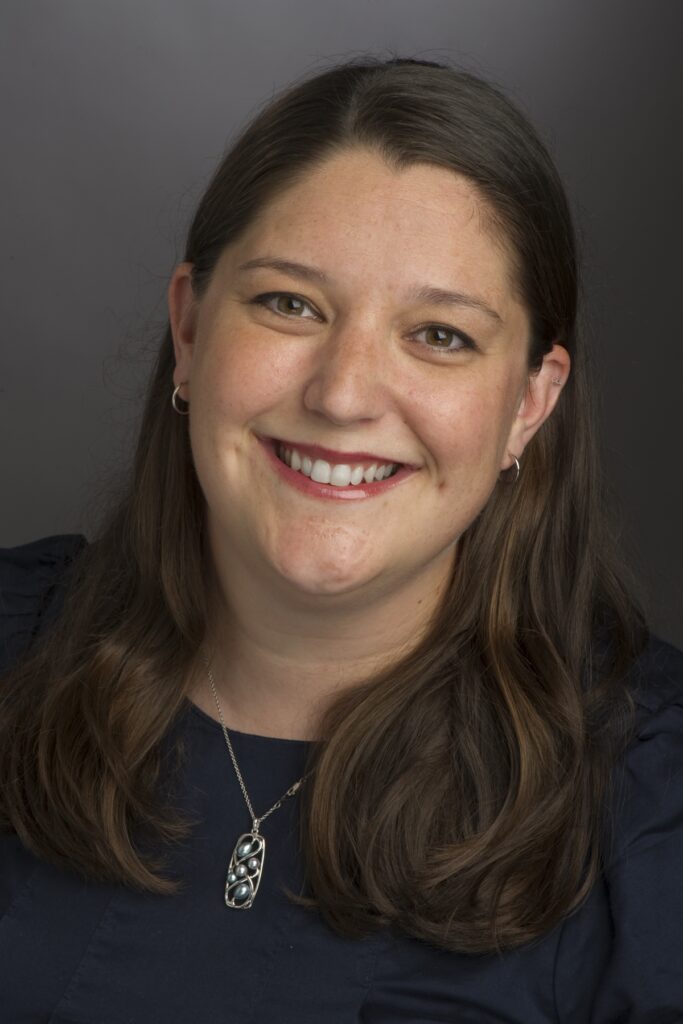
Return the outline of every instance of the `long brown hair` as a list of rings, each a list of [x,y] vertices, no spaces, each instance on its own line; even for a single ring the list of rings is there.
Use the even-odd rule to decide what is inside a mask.
[[[633,706],[624,675],[645,640],[645,625],[624,584],[606,521],[594,435],[587,353],[577,323],[577,260],[570,212],[557,172],[533,128],[497,88],[467,73],[424,62],[362,60],[333,68],[293,87],[268,104],[237,138],[205,192],[190,229],[185,258],[193,264],[193,288],[201,296],[219,256],[276,195],[317,161],[346,146],[368,146],[397,168],[423,161],[462,173],[477,186],[510,253],[531,324],[529,372],[533,373],[556,340],[572,355],[572,373],[553,414],[528,444],[516,486],[501,483],[458,543],[457,568],[426,636],[399,663],[342,694],[327,713],[309,758],[314,774],[302,793],[302,835],[309,888],[306,898],[339,933],[357,937],[386,924],[447,949],[475,952],[511,947],[541,935],[582,902],[604,862],[612,765],[630,734]],[[150,385],[129,487],[95,541],[74,564],[64,609],[51,630],[5,681],[0,709],[0,821],[39,856],[94,876],[170,896],[179,884],[163,876],[163,844],[181,839],[193,825],[178,815],[161,784],[174,769],[162,750],[186,704],[186,681],[204,637],[207,614],[205,587],[205,504],[193,467],[185,421],[171,411],[173,349],[166,330]]]

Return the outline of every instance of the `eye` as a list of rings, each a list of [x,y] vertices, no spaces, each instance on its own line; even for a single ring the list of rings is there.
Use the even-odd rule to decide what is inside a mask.
[[[425,336],[422,344],[431,349],[449,354],[468,349],[474,350],[478,347],[471,338],[462,332],[443,325],[431,324],[418,330],[413,336],[419,338],[420,334]]]
[[[320,319],[320,316],[311,304],[296,294],[284,292],[272,292],[259,295],[251,300],[254,304],[260,305],[279,315],[291,318],[310,319]],[[311,310],[313,315],[305,315],[305,309]]]

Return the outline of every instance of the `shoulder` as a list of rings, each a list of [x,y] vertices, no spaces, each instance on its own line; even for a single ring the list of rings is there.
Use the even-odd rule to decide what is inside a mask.
[[[50,620],[58,593],[65,580],[66,570],[86,545],[86,539],[78,533],[45,537],[20,546],[0,549],[0,671],[9,668]]]
[[[638,659],[634,662],[630,674],[630,685],[638,710],[638,722],[643,725],[668,706],[680,704],[683,697],[683,652],[669,643],[651,634],[648,642]]]
[[[606,852],[603,877],[581,911],[569,916],[564,923],[555,966],[555,996],[562,1020],[589,1019],[596,1024],[617,1021],[683,1021],[683,887],[680,883],[680,866],[683,862],[683,652],[656,637],[652,637],[628,674],[636,709],[635,731],[617,765],[609,801],[611,841]]]
[[[636,707],[636,718],[633,736],[624,753],[616,775],[613,857],[618,860],[633,855],[657,842],[673,840],[683,850],[683,651],[653,635],[629,673],[629,683]]]

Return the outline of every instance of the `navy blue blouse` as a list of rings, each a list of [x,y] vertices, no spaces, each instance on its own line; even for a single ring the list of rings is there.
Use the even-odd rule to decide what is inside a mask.
[[[227,865],[236,836],[251,825],[219,725],[189,701],[178,727],[189,753],[182,781],[181,804],[200,820],[189,840],[172,852],[172,873],[186,884],[182,894],[171,897],[146,895],[118,885],[97,883],[34,858],[14,835],[0,835],[0,1021],[15,1024],[214,1024],[219,1021],[243,1024],[394,1024],[398,1022],[463,1022],[521,1024],[672,1024],[683,1021],[683,654],[653,637],[633,673],[640,717],[637,735],[620,766],[625,786],[610,865],[581,908],[541,939],[503,955],[466,956],[437,950],[421,942],[382,931],[360,942],[343,939],[326,927],[317,913],[294,906],[281,890],[301,891],[301,861],[297,847],[298,798],[289,799],[262,826],[268,847],[263,878],[252,908],[242,912],[226,908],[223,895]],[[64,566],[83,544],[82,537],[52,537],[0,553],[0,670],[13,662],[55,615]],[[308,743],[231,732],[232,741],[256,811],[268,809],[303,771]]]

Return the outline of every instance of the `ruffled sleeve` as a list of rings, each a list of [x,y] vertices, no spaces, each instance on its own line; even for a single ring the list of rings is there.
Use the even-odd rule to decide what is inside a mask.
[[[18,547],[0,549],[0,672],[7,670],[30,645],[33,639],[49,624],[57,608],[60,586],[64,580],[67,568],[86,544],[83,535],[71,534],[46,537]]]
[[[604,877],[609,943],[590,1011],[580,1018],[593,1024],[623,1021],[632,1024],[672,1024],[683,1021],[683,652],[653,637],[634,674],[634,690],[638,712],[638,730],[617,771],[613,817],[613,844]],[[592,947],[579,915],[567,925],[558,953],[556,1001],[561,1021],[576,1019],[562,1014],[562,1006],[571,1005],[581,981]],[[593,962],[598,950],[593,946]]]

